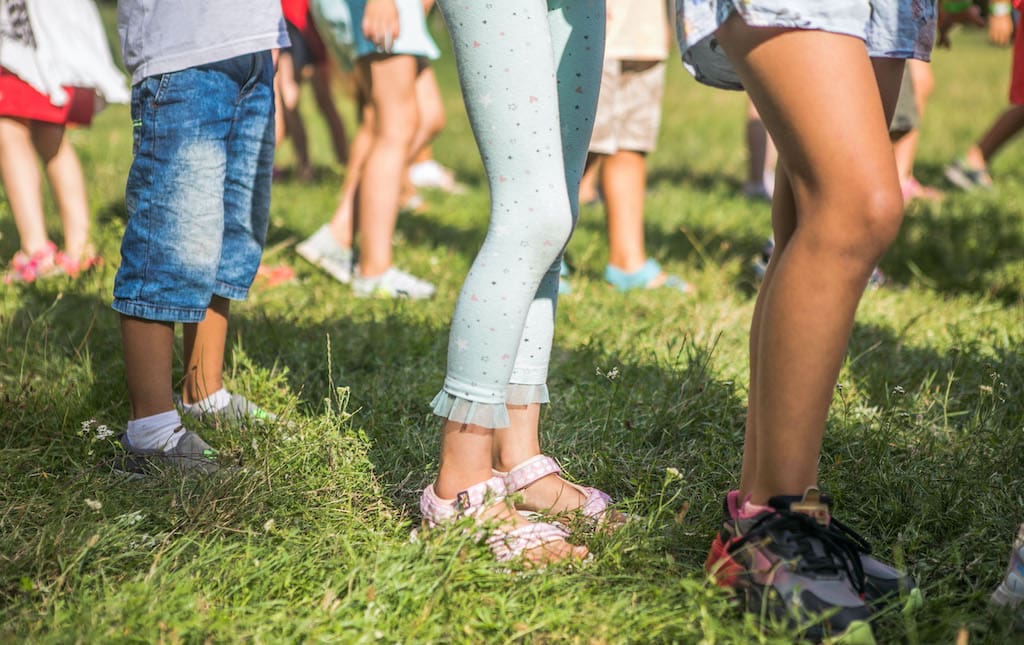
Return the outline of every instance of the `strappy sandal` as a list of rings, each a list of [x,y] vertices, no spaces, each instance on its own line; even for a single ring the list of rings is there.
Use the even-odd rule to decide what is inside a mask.
[[[459,493],[453,501],[438,497],[432,484],[423,490],[420,501],[421,514],[428,528],[452,524],[462,517],[478,517],[485,510],[507,499],[505,480],[501,477],[493,477]],[[527,551],[568,537],[568,531],[551,523],[536,522],[510,529],[490,527],[476,536],[484,541],[499,562],[506,562],[519,558]]]
[[[17,252],[12,259],[10,267],[3,277],[4,284],[20,283],[31,283],[38,279],[59,273],[61,269],[57,261],[58,253],[56,247],[52,241],[47,241],[45,246],[30,256],[21,251]]]
[[[96,254],[95,250],[92,245],[88,245],[77,260],[73,259],[62,251],[58,251],[55,255],[54,262],[61,272],[72,278],[76,278],[82,273],[87,272],[98,266],[102,263],[102,258]]]
[[[494,471],[495,476],[503,478],[509,495],[522,490],[550,474],[561,475],[562,470],[557,461],[550,457],[542,454],[528,459],[506,473]],[[625,522],[625,516],[611,508],[611,497],[606,493],[596,488],[577,485],[562,478],[563,482],[577,491],[584,497],[584,502],[578,510],[581,516],[595,526],[604,525],[617,525]]]

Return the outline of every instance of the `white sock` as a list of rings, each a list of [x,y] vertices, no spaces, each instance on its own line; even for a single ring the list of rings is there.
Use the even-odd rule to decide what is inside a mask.
[[[222,388],[203,399],[194,403],[190,404],[182,402],[183,408],[188,412],[192,414],[207,413],[205,414],[214,413],[224,408],[230,404],[231,396],[229,392],[223,387]]]
[[[174,448],[184,433],[175,431],[182,425],[180,416],[177,410],[171,410],[166,412],[128,421],[126,434],[129,445],[134,448],[141,450],[155,450],[160,449],[167,451]]]
[[[231,393],[223,388],[221,388],[200,401],[193,403],[189,403],[181,402],[181,406],[185,408],[185,412],[195,415],[202,414],[209,415],[222,410],[231,402]]]

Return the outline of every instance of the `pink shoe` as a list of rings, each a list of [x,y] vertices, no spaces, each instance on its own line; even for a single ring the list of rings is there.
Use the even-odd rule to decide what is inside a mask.
[[[60,266],[57,262],[59,255],[53,241],[47,241],[44,247],[30,256],[21,251],[17,252],[12,259],[9,270],[4,274],[4,284],[11,284],[17,282],[30,283],[40,278],[46,277],[61,272]]]
[[[494,471],[496,476],[503,477],[509,494],[522,490],[542,478],[552,474],[561,475],[562,469],[554,459],[545,455],[536,455],[520,464],[507,473]],[[586,499],[579,509],[580,514],[595,526],[604,523],[621,524],[625,517],[610,508],[611,500],[610,496],[599,489],[577,485],[566,481],[567,484],[579,492]]]
[[[55,264],[59,267],[60,271],[72,278],[78,277],[81,273],[86,272],[102,264],[102,258],[96,254],[90,245],[78,260],[73,260],[62,251],[58,251],[55,256]]]
[[[942,191],[930,186],[925,186],[919,183],[914,177],[911,177],[901,183],[901,191],[905,203],[915,200],[932,201],[932,202],[939,201],[944,197]]]
[[[438,497],[432,484],[423,490],[420,501],[421,516],[429,529],[453,523],[464,516],[477,517],[482,511],[506,500],[507,494],[504,478],[493,477],[459,493],[453,501]],[[519,558],[524,552],[551,542],[564,541],[569,532],[550,523],[536,522],[506,530],[498,527],[490,527],[475,534],[476,539],[483,539],[499,562],[506,562]]]

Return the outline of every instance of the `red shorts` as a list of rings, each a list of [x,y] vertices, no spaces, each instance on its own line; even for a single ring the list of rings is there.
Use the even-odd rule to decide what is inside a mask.
[[[1024,28],[1019,25],[1016,32],[1013,48],[1013,58],[1009,98],[1011,104],[1024,104]]]
[[[95,109],[95,93],[92,89],[65,87],[69,95],[68,101],[62,106],[54,106],[46,95],[40,92],[6,69],[0,67],[0,117],[18,118],[63,125],[68,124],[90,125]]]

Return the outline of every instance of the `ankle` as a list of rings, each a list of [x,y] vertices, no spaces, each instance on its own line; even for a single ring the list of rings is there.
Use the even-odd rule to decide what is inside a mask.
[[[980,148],[974,146],[968,150],[964,157],[969,167],[975,170],[987,170],[987,162]]]
[[[530,450],[516,449],[502,449],[495,454],[492,461],[492,467],[495,472],[507,473],[530,459],[541,454],[539,450],[534,451]]]

